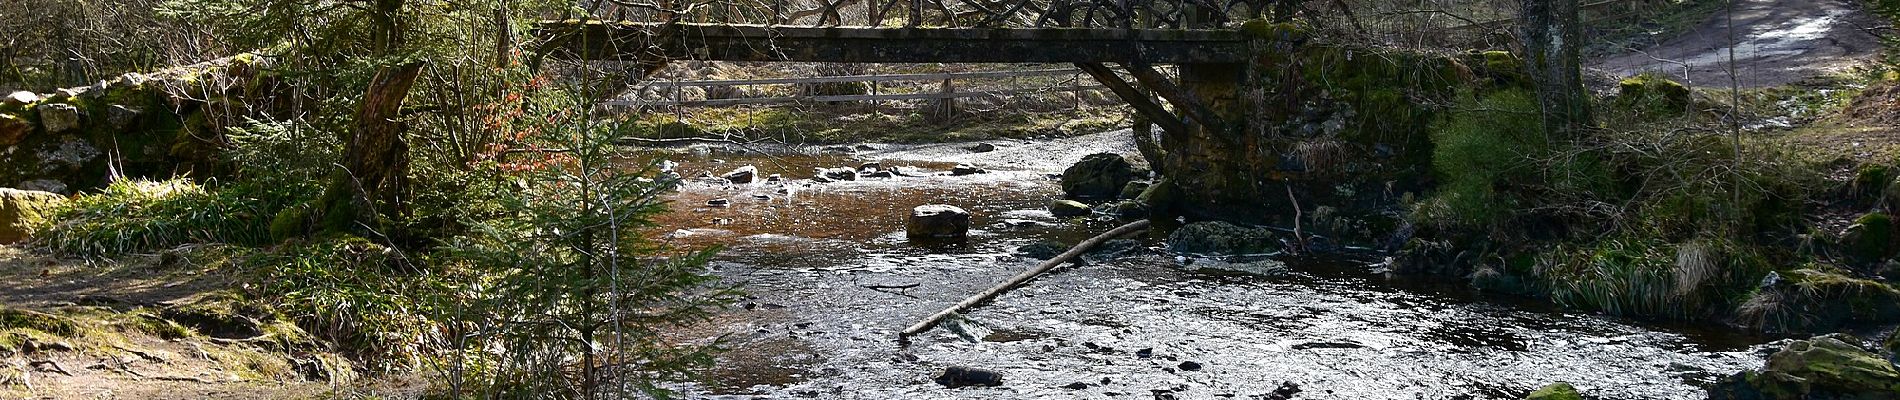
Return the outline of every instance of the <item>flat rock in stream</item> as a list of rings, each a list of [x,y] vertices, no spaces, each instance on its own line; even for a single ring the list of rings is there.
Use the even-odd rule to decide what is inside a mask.
[[[1003,377],[998,372],[974,368],[958,366],[951,366],[934,378],[935,382],[948,388],[959,388],[971,386],[1001,386]]]

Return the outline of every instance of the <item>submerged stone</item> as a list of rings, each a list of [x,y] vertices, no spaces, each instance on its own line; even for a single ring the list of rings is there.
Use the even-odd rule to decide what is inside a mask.
[[[1528,395],[1525,400],[1583,400],[1582,394],[1570,384],[1563,382],[1558,382],[1546,386]]]
[[[953,366],[948,368],[934,378],[935,382],[948,388],[958,388],[972,386],[1000,386],[1002,382],[1001,374],[997,372],[969,367]]]
[[[756,178],[758,171],[756,167],[747,165],[726,173],[720,176],[734,184],[748,184],[753,182]]]
[[[1176,230],[1167,239],[1169,250],[1178,253],[1203,254],[1252,254],[1265,253],[1275,249],[1278,245],[1270,231],[1263,228],[1244,227],[1225,222],[1199,222],[1188,224]]]

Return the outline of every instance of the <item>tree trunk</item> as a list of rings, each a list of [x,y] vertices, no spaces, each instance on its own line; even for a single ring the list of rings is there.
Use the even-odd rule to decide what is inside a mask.
[[[1583,87],[1580,60],[1581,29],[1578,0],[1522,0],[1520,19],[1520,40],[1525,56],[1525,66],[1537,89],[1537,95],[1543,114],[1546,133],[1555,137],[1569,137],[1592,123],[1588,94]]]
[[[358,112],[345,148],[343,168],[333,179],[323,198],[325,231],[350,231],[381,226],[378,218],[397,219],[407,214],[409,153],[405,136],[406,124],[399,120],[400,109],[424,67],[420,62],[380,67],[372,78]]]

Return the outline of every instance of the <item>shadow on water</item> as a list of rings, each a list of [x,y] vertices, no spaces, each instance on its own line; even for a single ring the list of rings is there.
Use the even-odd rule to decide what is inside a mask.
[[[657,219],[665,240],[681,246],[727,245],[713,268],[723,279],[745,285],[752,298],[714,321],[671,335],[687,341],[726,337],[732,349],[701,382],[678,384],[693,397],[744,398],[1146,398],[1162,392],[1180,398],[1239,398],[1271,392],[1287,381],[1303,387],[1301,398],[1405,399],[1424,398],[1507,399],[1553,381],[1570,381],[1599,398],[1694,399],[1713,378],[1760,365],[1759,338],[1725,332],[1718,327],[1675,326],[1567,312],[1536,301],[1477,293],[1463,283],[1383,276],[1363,261],[1344,259],[1289,259],[1291,274],[1270,277],[1192,272],[1157,251],[1161,240],[1149,234],[1132,256],[1065,266],[965,314],[986,331],[973,342],[938,328],[906,348],[895,345],[896,330],[1037,263],[1016,254],[1017,247],[1045,240],[1074,243],[1119,224],[1112,220],[1056,219],[1042,208],[1059,193],[1047,170],[999,170],[972,176],[937,175],[950,165],[931,161],[877,160],[932,176],[811,183],[810,168],[856,167],[861,161],[842,156],[759,156],[671,153],[683,175],[718,174],[748,164],[787,180],[739,185],[695,178],[672,197],[673,210]],[[924,204],[953,204],[973,213],[971,238],[961,244],[919,246],[903,237],[904,218],[912,207]],[[1003,386],[947,389],[930,382],[933,375],[951,365],[985,368],[1004,374]],[[728,199],[727,207],[703,206],[713,199]]]

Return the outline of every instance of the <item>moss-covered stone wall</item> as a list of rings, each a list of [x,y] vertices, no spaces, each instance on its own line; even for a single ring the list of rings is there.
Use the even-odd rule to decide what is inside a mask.
[[[248,112],[243,100],[256,90],[256,57],[240,56],[147,74],[129,74],[91,86],[58,90],[54,93],[15,92],[0,99],[0,186],[69,194],[103,186],[113,175],[162,179],[176,176],[207,177],[221,173],[220,150],[226,144],[222,127]]]

